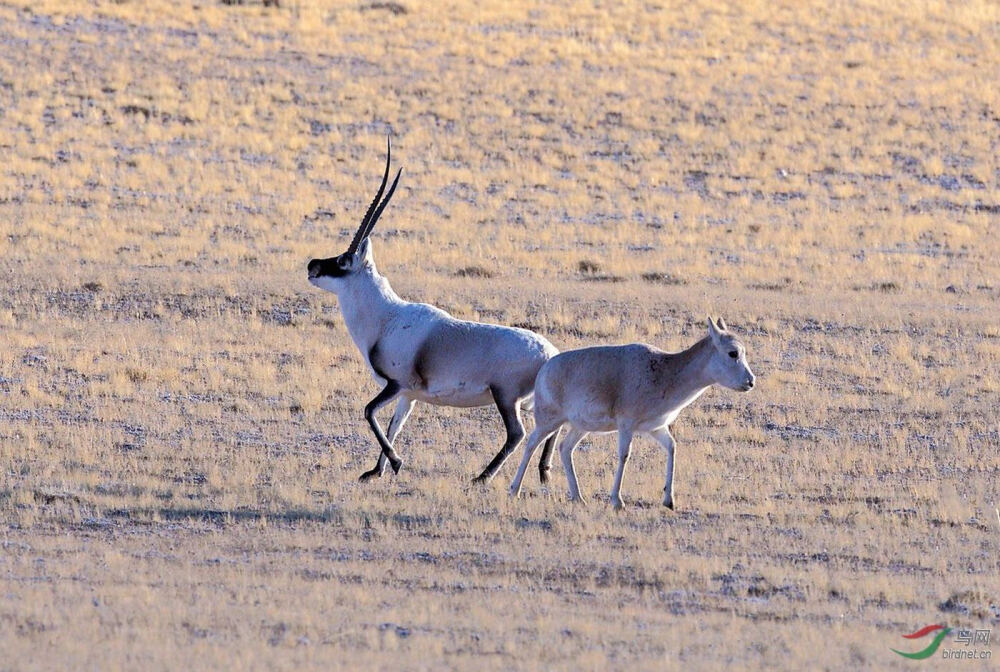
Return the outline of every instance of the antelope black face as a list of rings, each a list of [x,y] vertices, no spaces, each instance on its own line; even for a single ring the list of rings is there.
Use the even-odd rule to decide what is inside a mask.
[[[353,256],[346,253],[336,257],[332,257],[327,259],[314,259],[309,262],[308,267],[308,275],[311,282],[323,277],[339,278],[347,275],[351,272],[354,260]]]
[[[312,259],[307,266],[309,281],[314,285],[327,290],[336,292],[339,285],[338,279],[343,278],[361,268],[368,253],[368,237],[392,196],[400,178],[402,167],[398,172],[384,199],[380,202],[387,183],[391,159],[391,148],[387,138],[387,159],[383,179],[378,190],[346,252],[338,256],[325,259]]]

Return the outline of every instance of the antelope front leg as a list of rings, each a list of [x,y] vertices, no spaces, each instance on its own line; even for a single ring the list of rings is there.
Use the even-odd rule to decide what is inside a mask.
[[[395,439],[405,423],[415,404],[414,400],[403,397],[399,401],[393,416],[388,427],[386,438],[389,444],[394,446]],[[359,480],[363,482],[375,478],[380,477],[384,474],[387,461],[385,454],[380,451],[376,466],[372,469],[361,474]]]
[[[383,454],[392,466],[394,473],[398,473],[402,463],[383,433],[374,415],[377,410],[394,399],[399,393],[402,387],[395,381],[390,380],[379,394],[366,405],[364,415],[381,447]]]
[[[619,429],[618,435],[618,453],[619,461],[612,490],[610,496],[612,505],[619,510],[625,506],[621,496],[621,487],[625,469],[629,458],[630,450],[630,445],[632,440],[633,434],[630,429]]]
[[[664,427],[649,433],[667,451],[666,472],[666,479],[665,483],[663,505],[674,510],[673,483],[675,449],[675,441],[667,427]]]
[[[359,477],[359,481],[364,482],[376,478],[381,477],[384,473],[387,460],[384,453],[380,451],[375,467],[362,473]]]
[[[544,485],[548,483],[555,443],[558,437],[558,432],[554,432],[544,443],[539,463],[539,475],[540,483]]]

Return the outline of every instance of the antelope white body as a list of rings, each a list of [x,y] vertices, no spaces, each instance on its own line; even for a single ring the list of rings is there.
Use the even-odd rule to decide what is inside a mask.
[[[396,187],[399,173],[383,202],[376,208],[388,178],[389,157],[382,185],[347,252],[336,257],[312,260],[307,267],[310,283],[337,294],[347,329],[377,381],[385,387],[365,408],[365,415],[382,449],[376,466],[362,475],[362,480],[382,475],[387,460],[397,473],[402,463],[391,445],[417,401],[446,406],[467,407],[497,404],[508,435],[500,451],[476,480],[490,480],[525,435],[519,409],[522,401],[531,396],[536,375],[544,363],[558,351],[545,338],[524,329],[459,320],[432,305],[403,301],[376,268],[369,234]],[[374,416],[375,411],[398,397],[397,407],[385,436]],[[545,449],[551,451],[551,441]]]
[[[668,353],[646,344],[594,347],[563,352],[546,363],[539,372],[535,386],[535,428],[528,440],[523,458],[510,490],[512,496],[519,495],[523,477],[535,447],[542,441],[557,435],[562,426],[568,424],[570,428],[559,449],[568,480],[570,500],[582,500],[573,463],[573,450],[588,433],[619,432],[619,462],[611,495],[615,508],[623,506],[621,487],[633,435],[647,434],[667,450],[667,465],[663,504],[673,509],[673,472],[675,443],[669,428],[680,412],[713,384],[720,384],[731,389],[746,391],[753,387],[755,378],[746,361],[744,346],[729,332],[721,320],[716,324],[709,318],[709,334],[687,350],[677,353]],[[542,461],[549,459],[543,452]]]
[[[377,271],[371,252],[371,241],[367,240],[361,245],[362,265],[350,275],[350,280],[324,277],[310,279],[315,286],[337,293],[342,313],[353,341],[363,355],[376,379],[383,384],[390,380],[398,381],[402,387],[401,396],[436,405],[463,407],[481,406],[493,403],[492,389],[510,379],[531,379],[527,384],[530,397],[533,379],[542,363],[558,351],[543,338],[527,330],[460,320],[431,305],[404,301],[395,294],[385,277]]]

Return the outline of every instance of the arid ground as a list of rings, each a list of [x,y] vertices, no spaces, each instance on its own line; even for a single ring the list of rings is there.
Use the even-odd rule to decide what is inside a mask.
[[[901,638],[927,624],[1000,631],[1000,6],[990,2],[649,2],[383,2],[177,3],[0,0],[0,630],[0,669],[574,669],[918,669],[890,650],[918,651],[931,640]],[[587,506],[569,504],[559,461],[546,488],[531,469],[519,501],[505,494],[520,454],[485,488],[470,482],[502,443],[496,410],[418,407],[397,443],[405,468],[371,483],[356,481],[378,454],[361,409],[378,390],[348,336],[335,297],[307,284],[305,262],[342,252],[380,180],[388,134],[403,180],[372,239],[379,266],[401,296],[442,306],[459,317],[530,327],[561,348],[639,340],[678,350],[702,336],[707,314],[721,315],[744,340],[759,386],[747,395],[713,388],[678,419],[677,511],[661,507],[665,456],[650,440],[637,440],[625,482],[626,511],[615,514],[606,502],[616,459],[613,436],[592,437],[576,457]],[[993,660],[951,662],[955,669],[986,669]]]

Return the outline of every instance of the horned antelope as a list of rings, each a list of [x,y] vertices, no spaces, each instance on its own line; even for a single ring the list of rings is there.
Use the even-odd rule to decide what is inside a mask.
[[[568,480],[570,500],[582,501],[573,462],[573,450],[588,433],[618,432],[618,464],[610,497],[615,508],[622,508],[621,486],[633,436],[645,432],[667,451],[666,476],[663,505],[674,509],[673,479],[675,442],[668,428],[680,412],[712,385],[717,384],[734,390],[747,391],[753,388],[756,378],[747,365],[744,345],[729,332],[721,318],[716,322],[708,318],[708,335],[683,352],[669,353],[644,344],[585,348],[563,352],[550,359],[541,369],[536,380],[534,406],[536,426],[528,440],[522,460],[510,489],[511,496],[519,496],[523,477],[534,450],[540,442],[558,434],[561,427],[568,422],[570,429],[558,448]]]
[[[390,169],[391,149],[387,144],[387,160],[382,182],[346,252],[334,257],[309,261],[308,278],[313,285],[336,294],[350,335],[382,389],[366,406],[363,413],[382,450],[375,467],[360,476],[362,481],[383,475],[387,460],[397,474],[402,463],[392,446],[417,401],[443,406],[470,407],[496,404],[508,435],[501,449],[475,480],[489,481],[525,436],[520,410],[522,402],[532,395],[536,373],[558,350],[544,338],[528,330],[455,319],[446,312],[430,305],[402,300],[375,267],[370,234],[396,189],[402,171],[401,167],[382,201]],[[385,435],[375,417],[376,410],[398,398],[397,405]],[[550,452],[554,438],[545,446]]]

